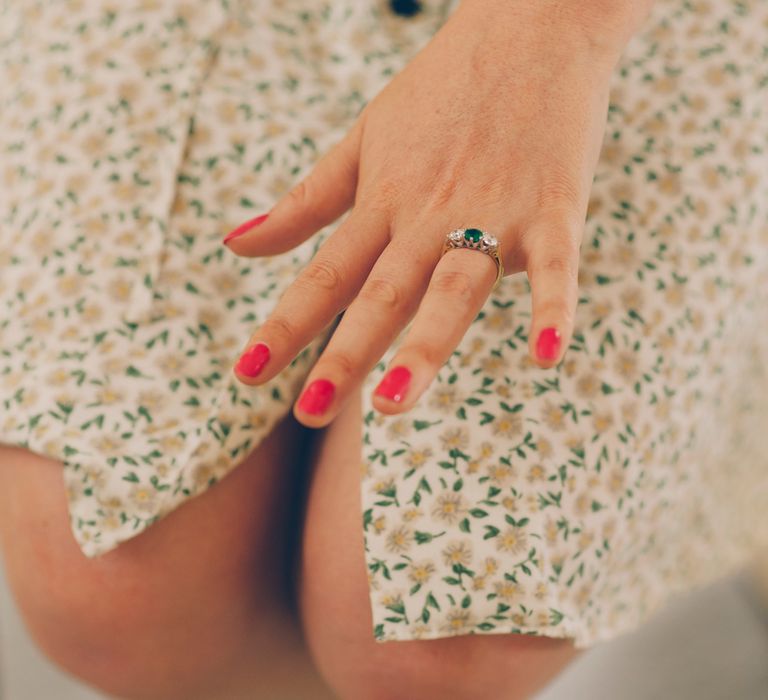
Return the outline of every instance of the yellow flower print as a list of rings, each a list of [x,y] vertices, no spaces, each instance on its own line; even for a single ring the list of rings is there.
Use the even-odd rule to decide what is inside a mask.
[[[475,459],[468,461],[466,469],[466,474],[473,474],[480,470],[481,463],[482,464],[480,460]]]
[[[508,495],[502,498],[501,502],[504,507],[511,512],[517,512],[517,499],[510,495]]]
[[[549,517],[546,522],[544,531],[545,537],[547,544],[552,545],[556,542],[558,536],[559,530],[558,526],[556,521]]]
[[[595,374],[590,372],[580,376],[576,382],[576,393],[581,398],[593,398],[598,395],[601,388],[601,383],[599,377]]]
[[[557,431],[563,430],[565,427],[565,415],[561,407],[555,404],[551,401],[547,401],[544,406],[542,418],[545,424],[551,429]]]
[[[108,297],[114,301],[123,302],[127,301],[130,297],[131,292],[134,284],[133,280],[125,277],[117,277],[112,279],[107,288]]]
[[[580,549],[585,550],[591,545],[594,540],[594,534],[586,530],[579,533],[578,544]]]
[[[518,527],[510,526],[502,533],[496,536],[496,545],[498,550],[515,554],[525,552],[527,547],[528,541],[527,535],[525,531]]]
[[[456,409],[460,401],[458,396],[456,387],[453,385],[437,385],[432,392],[429,402],[429,407],[434,408],[444,413],[453,413]]]
[[[161,438],[158,444],[162,452],[171,455],[179,454],[183,449],[185,444],[184,439],[177,435],[172,435]]]
[[[395,440],[406,437],[411,433],[412,424],[411,420],[400,417],[390,422],[387,428],[387,437],[391,440]]]
[[[105,435],[92,441],[91,444],[94,448],[108,457],[112,457],[117,456],[122,453],[125,449],[124,441],[114,438],[108,435]]]
[[[413,542],[413,533],[409,527],[403,525],[391,530],[386,539],[386,548],[389,552],[396,553],[404,552],[409,550]]]
[[[437,499],[432,509],[432,515],[441,520],[452,524],[458,521],[466,513],[466,508],[461,493],[457,492],[448,491],[441,494]]]
[[[476,591],[479,590],[484,590],[486,587],[486,583],[487,581],[485,576],[475,576],[472,580],[472,590]]]
[[[125,397],[123,393],[108,386],[106,386],[99,390],[96,395],[97,401],[104,405],[111,405],[123,401]]]
[[[192,480],[195,486],[196,490],[198,490],[208,484],[210,479],[214,477],[214,470],[212,466],[209,462],[201,462],[194,468],[192,476]]]
[[[590,508],[591,504],[591,499],[589,494],[582,492],[576,498],[574,504],[574,508],[577,515],[583,515],[587,513]]]
[[[374,483],[372,487],[372,491],[379,494],[385,494],[395,488],[395,482],[394,477],[390,476]]]
[[[92,325],[103,318],[103,309],[98,303],[88,303],[83,308],[80,318],[81,321],[88,325]]]
[[[424,512],[420,509],[415,507],[412,507],[403,512],[403,520],[407,522],[414,520],[423,516]]]
[[[541,481],[545,480],[546,472],[544,468],[541,464],[535,464],[530,467],[527,474],[526,478],[528,482]]]
[[[504,412],[504,413],[495,417],[491,424],[492,431],[495,436],[500,436],[504,438],[513,438],[522,435],[523,431],[523,422],[519,412],[515,413]]]
[[[48,385],[57,386],[61,386],[67,384],[72,378],[68,371],[60,368],[58,368],[46,375],[46,381]]]
[[[463,450],[467,448],[469,444],[469,432],[467,428],[463,426],[461,426],[445,431],[439,436],[443,449],[449,450],[455,448]]]
[[[504,309],[497,309],[489,312],[482,321],[484,330],[501,331],[499,330],[510,329],[513,325],[513,321],[508,310]]]
[[[372,571],[368,570],[366,573],[368,585],[369,589],[374,590],[380,590],[380,584],[378,579]]]
[[[418,564],[412,563],[409,568],[408,573],[409,579],[415,583],[423,584],[429,581],[430,578],[436,569],[434,563],[430,561],[426,561]]]
[[[472,615],[469,609],[455,609],[447,613],[446,622],[442,625],[441,629],[448,634],[462,634],[467,629],[473,626]]]
[[[483,441],[480,446],[480,452],[479,459],[486,459],[492,456],[495,451],[495,447],[493,443],[487,441]]]
[[[482,360],[481,360],[480,364],[483,374],[496,378],[504,375],[506,368],[506,362],[503,357],[496,355],[489,355]]]
[[[628,351],[619,351],[616,356],[614,367],[618,374],[625,379],[631,382],[637,380],[639,374],[637,357],[635,353]]]
[[[597,301],[589,306],[589,320],[590,324],[593,324],[599,320],[604,320],[608,318],[613,308],[613,303],[609,300],[600,300],[602,301]]]
[[[447,547],[442,550],[444,561],[447,566],[451,566],[454,564],[460,564],[467,566],[471,563],[472,557],[471,545],[467,541],[451,542]]]
[[[65,274],[58,278],[56,285],[58,293],[64,297],[70,297],[79,294],[82,290],[84,282],[83,277],[78,274]]]
[[[129,500],[138,510],[150,513],[155,512],[157,499],[158,497],[155,488],[136,484],[130,491],[128,495]]]
[[[501,598],[506,601],[511,601],[524,593],[524,589],[520,584],[504,579],[505,580],[498,581],[494,583],[494,592]]]
[[[592,424],[596,433],[601,434],[605,432],[610,428],[614,421],[613,414],[609,412],[596,412],[593,416]]]
[[[512,466],[501,464],[490,464],[487,468],[487,473],[491,480],[496,484],[503,485],[516,475],[516,471]]]
[[[165,394],[155,390],[148,390],[138,393],[138,401],[139,405],[146,407],[148,410],[153,411],[162,409],[167,404],[167,398]]]
[[[549,613],[544,611],[540,610],[536,614],[536,622],[535,624],[542,627],[546,627],[550,625],[550,620]]]
[[[504,398],[510,398],[512,394],[510,386],[507,384],[500,384],[495,385],[494,390],[495,394]]]
[[[633,400],[634,401],[628,401],[622,404],[621,408],[622,416],[622,420],[626,423],[632,424],[636,421],[637,417],[638,408],[637,401]]]
[[[41,334],[47,334],[51,333],[54,324],[52,319],[46,316],[39,316],[34,318],[30,324],[30,328],[36,333]]]
[[[625,486],[625,471],[620,467],[613,467],[609,473],[608,489],[609,489],[611,493],[617,495],[623,493]]]
[[[425,464],[429,458],[434,454],[430,447],[425,447],[420,449],[409,449],[405,458],[407,464],[411,467],[419,467]]]
[[[381,515],[374,519],[372,522],[373,529],[376,534],[379,534],[385,530],[386,526],[386,515]]]
[[[170,378],[184,378],[187,362],[185,358],[176,353],[166,353],[160,360],[158,364],[165,377]],[[207,416],[208,409],[206,409],[203,417]]]
[[[483,569],[485,575],[491,575],[495,573],[498,569],[498,561],[493,557],[486,557],[483,563]]]
[[[552,456],[553,452],[552,446],[550,441],[545,438],[539,438],[536,443],[536,447],[538,455],[543,458],[547,458]]]

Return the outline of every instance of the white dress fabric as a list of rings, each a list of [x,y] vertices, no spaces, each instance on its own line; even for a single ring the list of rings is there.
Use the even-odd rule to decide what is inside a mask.
[[[573,638],[580,649],[634,630],[672,597],[742,568],[768,541],[768,4],[760,0],[659,0],[642,30],[631,39],[612,78],[609,118],[592,192],[581,252],[580,295],[573,340],[557,368],[542,370],[528,360],[530,290],[525,273],[504,277],[415,409],[397,417],[375,412],[369,399],[405,332],[365,380],[360,488],[374,638],[381,641],[435,638],[468,633],[520,633]],[[396,17],[385,1],[371,0],[69,0],[4,0],[0,9],[0,440],[62,461],[73,534],[87,557],[110,551],[226,476],[287,414],[331,331],[317,338],[275,379],[259,387],[244,387],[231,373],[243,345],[339,220],[287,253],[269,258],[240,258],[220,244],[224,233],[273,205],[351,126],[359,110],[429,41],[458,3],[428,0],[413,18]]]

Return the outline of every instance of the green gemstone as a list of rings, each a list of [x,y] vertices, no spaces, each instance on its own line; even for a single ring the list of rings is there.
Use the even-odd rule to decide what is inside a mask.
[[[470,228],[465,230],[464,236],[465,240],[467,240],[476,243],[480,241],[483,235],[482,231],[478,229],[474,228]]]

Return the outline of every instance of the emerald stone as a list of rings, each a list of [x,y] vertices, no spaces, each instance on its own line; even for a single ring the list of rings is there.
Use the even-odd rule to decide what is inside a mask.
[[[483,235],[482,231],[478,229],[474,228],[469,228],[465,230],[464,235],[465,240],[467,240],[476,243],[480,241]]]

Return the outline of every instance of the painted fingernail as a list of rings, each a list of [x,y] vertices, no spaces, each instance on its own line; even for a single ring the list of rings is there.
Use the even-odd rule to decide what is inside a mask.
[[[536,353],[538,358],[544,360],[551,360],[557,358],[559,351],[561,338],[557,329],[553,327],[549,327],[542,330],[539,335],[536,347]]]
[[[409,385],[412,375],[410,370],[404,366],[396,366],[391,369],[382,379],[375,391],[376,394],[397,402],[401,402]]]
[[[249,377],[256,377],[270,358],[270,349],[263,343],[258,343],[243,352],[235,368],[239,373]]]
[[[268,212],[244,223],[226,235],[222,242],[225,244],[231,240],[251,230],[263,222],[268,217]]]
[[[330,381],[326,379],[318,379],[310,383],[302,395],[297,406],[303,411],[312,414],[319,415],[324,413],[333,400],[335,389],[334,384]]]

